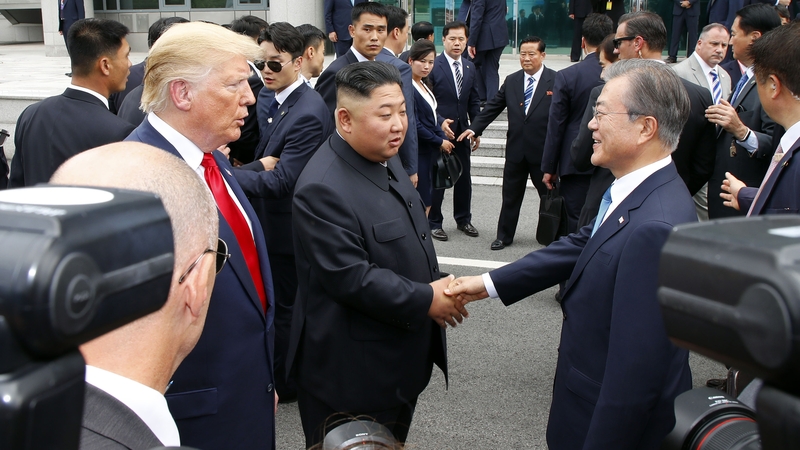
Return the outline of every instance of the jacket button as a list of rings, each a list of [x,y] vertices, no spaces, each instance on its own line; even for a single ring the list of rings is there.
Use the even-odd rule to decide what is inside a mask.
[[[567,316],[565,312],[562,312],[563,316],[563,320],[565,321],[567,320]]]
[[[427,237],[426,233],[422,233],[421,236],[424,241],[425,239],[426,241]]]
[[[412,208],[413,207],[413,203],[410,201],[407,203],[409,208]]]
[[[434,272],[438,272],[438,266],[434,266],[433,269]]]
[[[267,387],[267,391],[268,393],[272,392],[274,387],[272,383],[270,383]]]

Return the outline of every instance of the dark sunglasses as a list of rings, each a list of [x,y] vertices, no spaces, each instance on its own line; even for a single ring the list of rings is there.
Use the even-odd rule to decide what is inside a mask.
[[[218,238],[217,249],[207,249],[193,262],[179,279],[179,284],[183,282],[188,275],[207,253],[216,253],[216,274],[219,274],[225,265],[227,260],[231,256],[228,252],[228,245],[220,238]]]
[[[636,36],[624,36],[626,37],[614,38],[612,41],[614,45],[615,46],[613,47],[618,49],[623,41],[628,41],[636,39]]]
[[[282,68],[295,60],[293,59],[286,63],[282,64],[276,61],[270,61],[258,60],[254,61],[254,64],[259,71],[263,71],[265,67],[269,68],[271,72],[277,73],[281,72]]]

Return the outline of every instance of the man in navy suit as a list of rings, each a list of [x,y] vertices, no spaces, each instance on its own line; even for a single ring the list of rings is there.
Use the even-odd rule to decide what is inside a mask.
[[[570,153],[572,142],[578,135],[582,117],[588,103],[591,90],[602,83],[600,76],[602,69],[599,64],[597,48],[606,36],[613,32],[613,23],[609,17],[599,14],[590,14],[583,22],[581,46],[587,52],[583,61],[560,71],[556,75],[542,159],[541,170],[543,174],[543,183],[551,190],[558,180],[559,192],[563,197],[566,205],[568,224],[568,232],[576,232],[581,209],[585,202],[592,171],[580,171],[575,168]]]
[[[219,211],[220,237],[228,244],[229,262],[217,276],[210,303],[205,328],[196,346],[176,371],[166,397],[170,411],[177,423],[183,445],[207,449],[228,449],[233,448],[274,449],[274,415],[277,401],[272,366],[275,303],[270,266],[263,231],[257,216],[235,178],[226,157],[216,149],[238,138],[249,105],[255,101],[249,84],[250,68],[248,61],[263,57],[263,51],[253,40],[212,24],[194,22],[172,25],[150,51],[141,104],[148,115],[145,120],[127,139],[147,143],[180,157],[203,179],[213,193]]]
[[[582,44],[583,38],[583,25],[585,20],[593,11],[592,0],[574,0],[569,2],[569,18],[573,20],[573,36],[570,54],[570,58],[571,62],[578,62],[581,58],[581,51],[584,48]]]
[[[348,28],[351,24],[351,13],[354,5],[368,0],[324,0],[325,29],[329,39],[334,45],[337,58],[342,56],[348,51],[353,41]]]
[[[722,187],[722,196],[725,200],[725,205],[744,212],[749,216],[767,214],[797,214],[800,209],[800,166],[794,158],[800,147],[800,106],[794,93],[800,91],[800,23],[792,22],[773,31],[756,41],[751,48],[755,71],[755,77],[761,104],[766,113],[786,130],[780,140],[780,144],[771,162],[766,175],[760,187],[748,187],[728,172]]]
[[[457,139],[461,141],[468,137],[479,136],[494,119],[504,110],[508,111],[508,126],[505,162],[503,173],[502,203],[498,222],[496,240],[489,246],[493,250],[500,250],[513,242],[528,179],[529,177],[541,197],[547,193],[542,179],[543,175],[540,169],[556,72],[544,66],[545,52],[545,43],[541,38],[529,36],[521,40],[519,54],[522,70],[513,73],[507,77],[497,94],[486,106],[465,131]]]
[[[304,49],[304,39],[294,26],[285,22],[272,23],[263,34],[266,63],[264,73],[265,87],[275,93],[269,109],[271,116],[267,117],[268,125],[255,151],[256,160],[234,171],[235,177],[250,200],[264,230],[275,289],[275,345],[274,360],[275,384],[281,403],[296,399],[296,389],[293,381],[286,378],[286,359],[293,307],[297,288],[297,279],[292,241],[291,205],[296,181],[309,159],[334,129],[326,107],[318,93],[308,87],[300,75]]]
[[[687,48],[687,57],[693,53],[698,39],[698,30],[700,10],[699,4],[699,0],[673,0],[673,16],[672,35],[669,50],[669,55],[667,61],[670,63],[676,63],[681,38],[683,34],[684,27],[688,32]]]
[[[59,25],[58,30],[59,34],[63,36],[68,54],[70,53],[69,31],[72,25],[77,21],[85,18],[85,9],[83,0],[59,0]],[[68,76],[72,76],[72,72],[65,74]]]
[[[82,19],[72,27],[68,38],[74,47],[70,55],[71,69],[74,74],[70,85],[63,94],[45,99],[26,108],[17,120],[15,136],[15,152],[12,161],[9,183],[10,188],[28,186],[47,182],[58,167],[69,158],[88,149],[123,140],[135,127],[109,111],[108,96],[124,89],[131,64],[129,58],[130,48],[125,37],[129,30],[118,22],[102,19]]]
[[[717,125],[716,156],[713,173],[708,185],[708,218],[713,219],[745,215],[747,211],[737,211],[724,205],[720,197],[722,184],[726,177],[725,173],[730,173],[748,186],[760,185],[768,169],[775,150],[772,137],[775,123],[763,109],[757,92],[753,66],[753,58],[750,50],[754,42],[770,30],[780,27],[780,19],[773,7],[762,4],[752,4],[739,10],[732,26],[730,44],[733,49],[734,58],[748,68],[734,89],[730,98],[708,108],[706,112],[709,121]]]
[[[467,44],[468,31],[466,25],[458,20],[444,25],[443,34],[444,52],[436,57],[433,69],[428,77],[438,104],[437,113],[445,119],[446,134],[452,139],[464,132],[480,111],[480,104],[477,80],[480,76],[472,63],[462,56]],[[480,235],[471,222],[471,200],[472,192],[470,170],[470,153],[479,146],[480,138],[476,136],[471,146],[467,140],[456,142],[454,151],[462,165],[462,173],[453,189],[453,213],[458,229],[472,238]],[[434,189],[429,218],[432,238],[445,242],[449,238],[443,228],[443,214],[441,208],[444,196],[445,189]]]
[[[503,50],[508,43],[508,30],[505,18],[507,7],[505,0],[463,0],[458,16],[458,20],[467,24],[468,28],[468,53],[480,73],[479,79],[479,93],[481,101],[489,101],[497,92],[499,88],[499,63]]]
[[[687,351],[674,346],[666,335],[656,293],[660,250],[675,224],[697,221],[692,198],[670,159],[691,105],[678,75],[658,61],[632,60],[616,62],[606,73],[609,79],[596,103],[591,127],[595,141],[593,163],[611,170],[616,180],[604,195],[601,210],[594,222],[538,251],[533,252],[515,262],[484,275],[457,279],[444,291],[465,302],[488,297],[500,298],[506,306],[567,279],[561,304],[564,318],[547,432],[548,447],[554,450],[581,449],[656,450],[675,424],[673,403],[676,396],[692,387]]]

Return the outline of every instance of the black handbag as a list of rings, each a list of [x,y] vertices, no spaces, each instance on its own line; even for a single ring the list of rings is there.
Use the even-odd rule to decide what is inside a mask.
[[[436,164],[433,165],[433,183],[435,189],[445,189],[452,188],[458,180],[462,172],[462,165],[458,157],[455,153],[448,153],[441,150],[439,156],[437,159]]]
[[[540,198],[539,219],[536,234],[536,240],[541,244],[546,246],[561,237],[567,235],[568,223],[566,208],[563,196],[559,195],[557,186],[553,189],[548,191],[548,193]]]

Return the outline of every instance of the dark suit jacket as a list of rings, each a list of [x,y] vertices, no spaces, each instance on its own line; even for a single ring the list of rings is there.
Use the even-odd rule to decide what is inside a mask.
[[[739,65],[737,60],[734,59],[720,64],[720,67],[724,68],[730,76],[731,80],[731,91],[732,93],[735,89],[742,76],[742,73]]]
[[[480,102],[476,78],[479,74],[472,62],[463,57],[461,58],[462,82],[462,92],[460,98],[457,94],[454,78],[446,57],[443,53],[436,57],[433,69],[427,78],[433,87],[432,90],[438,102],[437,113],[444,118],[455,120],[450,126],[456,136],[469,127],[469,121],[474,119],[480,111]]]
[[[581,62],[559,71],[556,75],[550,111],[541,169],[543,173],[566,175],[590,172],[577,170],[572,161],[570,150],[573,140],[577,137],[592,89],[602,84],[600,76],[602,69],[599,64],[597,52],[593,52],[585,57]]]
[[[375,60],[389,63],[396,67],[400,72],[403,84],[402,89],[406,104],[406,114],[408,121],[408,125],[403,143],[399,150],[399,155],[405,170],[408,175],[412,175],[417,173],[417,165],[418,143],[417,129],[414,125],[416,122],[414,104],[414,90],[411,68],[407,63],[400,60],[389,50],[384,48]]]
[[[104,391],[86,382],[82,424],[79,446],[81,450],[112,450],[116,449],[141,450],[146,450],[163,445],[141,418],[124,404]]]
[[[433,111],[429,104],[414,87],[415,104],[414,102],[416,121],[416,126],[419,142],[419,154],[428,154],[438,151],[446,137],[441,127],[441,122],[443,118]]]
[[[524,110],[524,71],[520,70],[507,76],[495,97],[486,104],[484,109],[476,117],[469,128],[475,131],[476,135],[481,135],[485,129],[505,108],[508,112],[508,128],[506,140],[506,160],[513,163],[519,163],[524,160],[530,163],[540,163],[542,159],[542,153],[544,149],[544,138],[546,134],[553,89],[556,72],[545,67],[533,93],[527,115]]]
[[[729,30],[735,18],[735,14],[738,9],[731,8],[729,5],[730,1],[728,0],[709,0],[707,4],[707,24],[714,23],[719,23],[725,25]]]
[[[263,165],[258,160],[234,170],[234,174],[242,189],[249,198],[265,232],[267,247],[271,253],[293,255],[291,212],[293,194],[296,181],[308,161],[320,145],[334,130],[327,108],[318,93],[302,83],[290,94],[281,106],[258,145],[256,152],[257,159],[267,156],[281,158],[273,170],[264,172]]]
[[[116,116],[108,110],[101,100],[90,94],[73,89],[67,88],[63,94],[45,99],[26,108],[17,120],[15,138],[16,149],[12,161],[12,168],[9,181],[9,187],[17,187],[30,186],[48,181],[58,167],[69,158],[83,151],[110,143],[122,141],[134,128],[131,124]]]
[[[140,125],[144,121],[146,114],[140,109],[141,99],[143,91],[143,85],[139,85],[130,92],[120,106],[118,111],[117,116],[136,126]]]
[[[118,114],[123,103],[128,94],[136,88],[142,85],[144,75],[146,60],[131,66],[126,85],[125,90],[110,95],[109,100],[109,109],[116,114]],[[141,93],[139,99],[141,101]]]
[[[59,26],[58,31],[62,32],[65,39],[67,38],[69,28],[70,28],[75,21],[85,18],[85,8],[82,0],[66,0],[63,9],[59,11]]]
[[[574,0],[569,3],[569,14],[573,15],[577,18],[584,18],[593,12],[592,0]]]
[[[476,51],[482,51],[505,47],[508,43],[508,29],[505,18],[507,6],[504,0],[463,0],[457,19],[468,23],[469,29],[468,45],[476,47]]]
[[[800,209],[800,197],[798,193],[800,189],[800,165],[794,157],[800,144],[800,139],[786,152],[768,179],[764,182],[763,191],[759,197],[753,209],[752,215],[775,214],[797,214]],[[747,187],[740,190],[737,198],[741,211],[747,212],[752,204],[759,188],[755,185],[751,187]]]
[[[329,110],[332,119],[334,118],[334,114],[336,107],[336,90],[335,79],[336,73],[347,65],[358,62],[358,60],[351,50],[342,56],[335,59],[321,74],[318,78],[315,89],[322,97]]]
[[[324,0],[325,31],[326,35],[336,31],[338,40],[351,40],[348,27],[352,22],[351,16],[353,5],[349,0]],[[367,0],[355,0],[354,4],[362,3]]]
[[[674,427],[673,401],[677,395],[691,388],[691,376],[687,351],[674,346],[667,337],[656,296],[659,253],[673,226],[697,220],[694,205],[674,166],[670,164],[649,177],[618,205],[590,240],[591,224],[541,250],[533,252],[516,262],[489,273],[502,302],[508,305],[566,279],[562,303],[564,318],[546,441],[551,449],[659,449],[664,436]]]
[[[697,6],[699,0],[688,0],[692,6],[689,8],[683,8],[680,4],[682,0],[673,0],[673,15],[680,15],[685,13],[688,16],[699,16],[699,9]]]
[[[722,182],[725,178],[725,172],[729,172],[749,186],[759,186],[764,178],[775,149],[772,144],[772,135],[775,123],[762,108],[756,87],[755,77],[751,77],[742,89],[733,106],[738,112],[740,120],[755,133],[758,139],[758,147],[752,155],[735,141],[733,135],[720,128],[717,135],[716,146],[716,160],[713,174],[708,189],[708,198],[709,218],[718,218],[740,216],[746,214],[746,210],[738,211],[723,205],[723,200],[719,197]],[[735,146],[735,156],[731,157],[731,148],[732,142]]]
[[[219,235],[227,244],[231,256],[222,271],[217,275],[203,332],[196,346],[179,367],[173,377],[173,383],[166,397],[171,412],[177,423],[183,445],[206,449],[250,448],[255,449],[274,448],[274,381],[272,369],[273,348],[272,329],[275,307],[271,273],[263,232],[256,215],[232,174],[233,170],[222,153],[215,151],[214,156],[223,177],[234,193],[250,221],[257,251],[269,309],[265,315],[253,281],[233,231],[219,213]],[[145,120],[126,140],[146,143],[162,149],[180,158],[178,151]]]
[[[396,158],[388,160],[388,169],[394,175],[390,181],[385,167],[362,158],[337,134],[333,134],[310,160],[297,183],[293,207],[294,238],[299,288],[296,299],[287,362],[296,374],[297,384],[334,410],[352,412],[385,410],[411,402],[424,390],[430,379],[433,361],[446,373],[445,334],[427,315],[433,292],[428,283],[441,277],[422,201]]]

